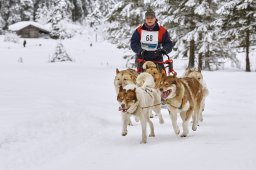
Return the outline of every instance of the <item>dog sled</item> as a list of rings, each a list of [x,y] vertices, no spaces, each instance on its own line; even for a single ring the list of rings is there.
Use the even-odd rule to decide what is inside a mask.
[[[159,71],[163,74],[168,76],[171,75],[177,75],[177,74],[173,68],[173,60],[171,59],[170,58],[168,54],[166,54],[164,55],[168,58],[166,60],[162,61],[151,61],[155,63]],[[142,65],[148,60],[146,60],[143,58],[138,58],[136,61],[141,68],[139,68],[143,70]]]

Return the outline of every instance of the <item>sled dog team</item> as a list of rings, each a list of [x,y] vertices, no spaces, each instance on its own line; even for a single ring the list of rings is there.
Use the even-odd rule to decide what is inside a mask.
[[[153,117],[152,111],[156,113],[160,124],[164,123],[164,121],[161,112],[161,101],[164,101],[168,109],[174,131],[178,135],[180,134],[180,130],[177,124],[177,117],[179,113],[182,120],[182,130],[181,137],[186,137],[189,132],[188,127],[191,117],[192,119],[192,130],[196,132],[199,121],[203,121],[203,117],[202,113],[205,106],[205,99],[208,94],[208,90],[204,81],[200,70],[192,69],[187,69],[182,77],[170,76],[163,75],[159,71],[154,63],[150,61],[146,61],[143,65],[144,72],[138,75],[135,70],[129,69],[120,71],[116,68],[116,75],[114,80],[114,84],[117,96],[117,100],[120,105],[119,110],[122,116],[122,135],[126,136],[128,132],[127,127],[128,125],[132,125],[131,116],[135,116],[135,120],[140,122],[142,130],[142,138],[140,143],[147,143],[147,123],[149,124],[150,130],[149,137],[155,137],[154,126],[150,118]]]

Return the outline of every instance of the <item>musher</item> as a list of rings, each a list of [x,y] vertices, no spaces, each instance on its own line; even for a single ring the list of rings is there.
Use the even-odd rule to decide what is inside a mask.
[[[163,71],[161,72],[165,74],[165,71],[163,63],[163,55],[165,55],[171,52],[173,47],[173,44],[171,40],[168,32],[164,27],[159,24],[158,24],[155,13],[151,8],[148,8],[145,14],[145,23],[142,25],[138,26],[136,30],[134,32],[131,39],[131,49],[136,53],[136,57],[135,64],[137,68],[137,72],[139,73],[143,71],[142,68],[144,61],[152,61],[156,63],[158,68]],[[170,69],[169,71],[173,72],[173,65],[171,61],[170,65]]]

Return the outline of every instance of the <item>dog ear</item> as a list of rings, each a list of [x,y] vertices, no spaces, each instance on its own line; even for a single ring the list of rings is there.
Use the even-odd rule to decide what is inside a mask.
[[[170,77],[175,78],[176,78],[177,74],[171,74]]]
[[[116,74],[120,73],[119,69],[117,67],[116,70]]]

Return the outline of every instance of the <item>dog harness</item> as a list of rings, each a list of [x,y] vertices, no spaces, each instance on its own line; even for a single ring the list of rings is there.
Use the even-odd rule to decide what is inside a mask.
[[[139,101],[137,101],[137,102],[133,104],[133,105],[129,107],[130,108],[125,111],[125,112],[129,114],[132,114],[139,108],[143,110],[144,109],[157,106],[160,105],[161,105],[161,103],[149,106],[139,107]],[[151,96],[149,97],[153,97],[151,93],[149,93],[153,91],[152,90],[148,88],[146,88],[144,89],[147,94]]]

